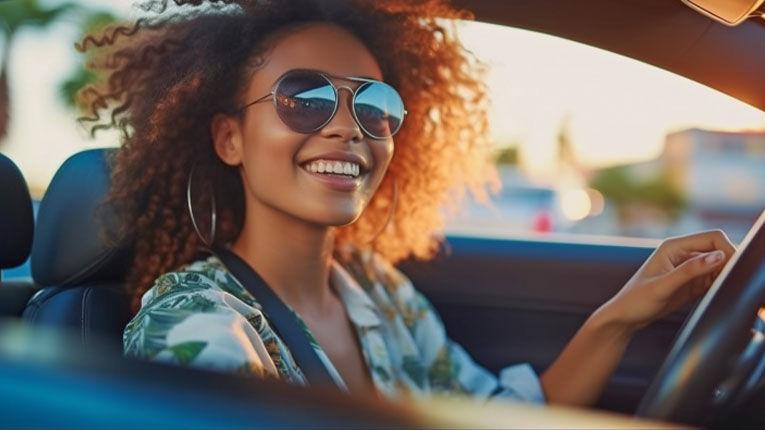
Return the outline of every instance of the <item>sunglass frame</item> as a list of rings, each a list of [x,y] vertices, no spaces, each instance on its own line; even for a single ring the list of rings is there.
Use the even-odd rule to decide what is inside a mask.
[[[235,111],[240,112],[256,104],[266,100],[272,97],[275,110],[279,114],[279,108],[276,95],[280,84],[287,78],[297,73],[312,73],[320,76],[327,81],[333,90],[335,98],[333,111],[329,117],[322,124],[311,130],[307,131],[296,131],[279,116],[283,123],[292,129],[297,132],[306,134],[315,132],[323,128],[333,119],[339,108],[340,101],[339,90],[344,89],[348,90],[352,95],[351,111],[356,123],[366,135],[377,140],[383,140],[393,137],[400,129],[403,124],[405,118],[408,113],[401,97],[397,90],[387,83],[373,79],[361,77],[345,76],[334,75],[311,69],[293,69],[286,72],[278,78],[273,87],[272,91],[262,97],[244,105]],[[401,101],[403,114],[395,130],[392,130],[389,136],[377,136],[371,133],[360,121],[356,112],[356,99],[360,89],[366,85],[371,85],[374,84],[381,84],[388,88],[396,94]],[[336,87],[331,79],[343,80],[363,83],[355,89],[345,86]]]

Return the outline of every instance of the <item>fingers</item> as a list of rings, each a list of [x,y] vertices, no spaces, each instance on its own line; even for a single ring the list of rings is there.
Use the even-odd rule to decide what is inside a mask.
[[[705,286],[704,290],[709,287],[723,265],[727,258],[726,254],[720,250],[713,251],[701,254],[687,260],[665,275],[663,281],[674,289],[678,288],[693,281],[703,278],[703,282],[697,282]]]
[[[730,241],[726,234],[720,230],[711,230],[695,234],[667,239],[662,243],[661,247],[672,253],[683,253],[690,254],[696,252],[708,252],[716,250],[723,251],[727,257],[732,256],[736,249],[734,244]]]

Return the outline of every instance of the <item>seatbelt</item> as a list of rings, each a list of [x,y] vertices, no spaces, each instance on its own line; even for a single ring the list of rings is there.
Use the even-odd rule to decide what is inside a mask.
[[[284,304],[266,283],[247,263],[234,253],[221,247],[215,247],[212,251],[241,284],[248,290],[262,307],[270,322],[290,351],[294,359],[312,386],[330,386],[338,388],[336,383],[310,343],[306,333],[298,319],[297,315]]]

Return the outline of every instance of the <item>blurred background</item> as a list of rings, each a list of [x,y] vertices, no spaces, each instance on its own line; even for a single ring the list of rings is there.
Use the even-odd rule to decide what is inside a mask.
[[[488,206],[468,201],[462,213],[451,218],[447,233],[489,236],[539,236],[587,241],[593,236],[610,236],[609,240],[628,241],[638,238],[654,239],[712,228],[723,228],[735,242],[740,240],[765,206],[765,113],[730,97],[679,76],[606,51],[546,35],[486,24],[459,22],[456,28],[466,47],[487,65],[493,107],[491,112],[496,161],[503,187]],[[101,132],[93,140],[76,121],[80,113],[74,99],[75,92],[96,78],[82,68],[87,59],[73,48],[86,32],[119,20],[135,19],[139,14],[130,0],[8,0],[0,2],[0,150],[20,166],[36,199],[41,198],[55,171],[69,155],[87,148],[119,145],[117,133]]]
[[[491,207],[470,206],[466,212],[451,223],[452,231],[486,235],[555,234],[576,241],[576,235],[614,236],[618,242],[631,238],[661,238],[708,229],[722,228],[736,243],[741,240],[765,207],[765,112],[688,79],[629,58],[564,39],[487,24],[469,23],[459,26],[464,43],[489,66],[489,81],[494,103],[493,122],[497,164],[504,187]]]

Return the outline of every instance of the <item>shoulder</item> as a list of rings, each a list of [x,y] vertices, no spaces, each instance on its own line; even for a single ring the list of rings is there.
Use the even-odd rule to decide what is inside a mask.
[[[180,267],[174,271],[159,276],[152,287],[143,295],[140,308],[125,328],[122,339],[127,343],[127,339],[140,336],[148,325],[160,325],[169,333],[171,328],[190,321],[214,319],[216,315],[235,320],[242,317],[258,328],[264,324],[260,305],[253,298],[233,277],[216,257],[211,256]]]
[[[173,271],[159,276],[152,287],[142,297],[142,308],[153,307],[177,299],[182,296],[192,296],[214,298],[226,293],[247,304],[252,306],[256,304],[253,298],[228,271],[216,256],[210,256],[184,265]]]
[[[266,333],[266,323],[260,307],[249,294],[238,283],[214,256],[192,262],[158,277],[154,284],[143,296],[141,309],[126,326],[123,332],[123,345],[125,353],[132,356],[183,363],[211,363],[211,367],[238,369],[250,363],[262,363],[268,356],[260,333]]]

